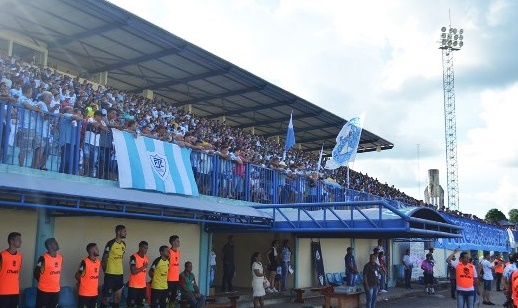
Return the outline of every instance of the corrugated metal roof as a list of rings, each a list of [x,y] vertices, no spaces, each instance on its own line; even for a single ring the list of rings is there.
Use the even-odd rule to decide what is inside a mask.
[[[71,0],[12,0],[0,2],[0,24],[3,29],[34,40],[36,44],[48,47],[48,62],[72,68],[87,75],[108,71],[108,86],[136,93],[149,89],[154,91],[155,95],[174,102],[178,106],[191,105],[193,112],[202,117],[213,118],[225,117],[228,125],[240,128],[255,128],[255,134],[267,137],[285,135],[292,110],[297,143],[307,150],[319,150],[323,141],[328,148],[335,144],[334,140],[346,120],[331,113],[240,68],[106,1],[94,0],[75,1]],[[393,144],[379,136],[363,129],[358,152],[392,149]]]

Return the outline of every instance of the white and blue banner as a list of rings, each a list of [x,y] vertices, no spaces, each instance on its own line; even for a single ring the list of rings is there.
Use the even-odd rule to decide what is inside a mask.
[[[295,136],[293,123],[292,118],[292,114],[291,114],[287,132],[286,139],[285,148],[285,152],[287,152],[290,148],[294,146],[296,142],[295,140]]]
[[[198,189],[195,180],[190,161],[190,156],[191,150],[186,148],[180,148],[178,145],[154,139],[141,136],[136,137],[130,133],[112,129],[118,165],[119,181],[120,188],[129,188],[159,191],[165,193],[171,193],[195,196],[199,195]]]
[[[345,124],[341,130],[336,138],[336,144],[332,152],[332,157],[326,161],[325,169],[336,169],[342,166],[346,166],[350,162],[354,162],[360,139],[363,123],[364,114],[361,115],[361,116],[353,118]]]

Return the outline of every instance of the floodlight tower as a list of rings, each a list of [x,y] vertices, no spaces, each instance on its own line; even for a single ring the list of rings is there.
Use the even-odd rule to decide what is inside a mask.
[[[459,204],[458,166],[457,151],[456,121],[455,110],[454,74],[453,57],[453,52],[461,49],[463,45],[463,29],[458,30],[450,25],[448,28],[444,27],[441,28],[440,48],[442,52],[443,78],[444,105],[445,127],[446,156],[447,170],[447,181],[448,203],[448,208],[452,210],[459,210]]]

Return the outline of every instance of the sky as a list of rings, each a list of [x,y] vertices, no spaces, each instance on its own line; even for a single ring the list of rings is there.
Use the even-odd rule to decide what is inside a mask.
[[[497,208],[507,215],[510,209],[518,208],[518,142],[514,141],[518,126],[515,115],[518,110],[518,51],[518,0],[395,0],[337,1],[291,0],[148,0],[144,1],[110,0],[115,4],[174,34],[300,97],[345,119],[353,118],[365,112],[364,128],[395,144],[392,150],[357,155],[351,169],[365,173],[418,199],[423,199],[428,180],[427,170],[438,169],[447,204],[447,191],[442,73],[442,58],[438,43],[442,26],[464,29],[464,47],[454,55],[455,92],[459,189],[459,210],[484,217],[488,210]]]

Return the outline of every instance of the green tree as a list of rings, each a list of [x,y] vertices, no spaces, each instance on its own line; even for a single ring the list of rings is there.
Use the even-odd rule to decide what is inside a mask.
[[[507,219],[504,213],[499,210],[495,208],[488,211],[485,216],[485,219],[490,222],[496,223],[499,221],[503,220],[507,220]]]
[[[509,222],[516,224],[518,223],[518,209],[511,209],[508,213],[509,218]]]

